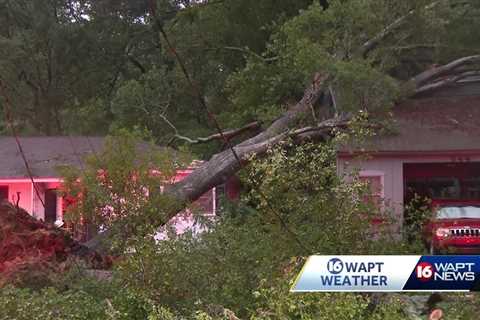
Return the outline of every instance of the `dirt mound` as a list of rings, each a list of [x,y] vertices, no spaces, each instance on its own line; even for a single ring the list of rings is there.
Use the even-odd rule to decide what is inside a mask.
[[[67,261],[74,259],[82,259],[90,268],[101,269],[109,268],[111,263],[109,259],[89,250],[74,240],[63,230],[42,222],[34,218],[21,208],[18,208],[7,202],[2,202],[0,205],[0,286],[10,282],[26,273],[50,271],[56,272],[60,272],[69,267]]]

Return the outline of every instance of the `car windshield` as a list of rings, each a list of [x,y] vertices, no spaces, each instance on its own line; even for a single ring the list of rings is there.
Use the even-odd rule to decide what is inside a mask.
[[[476,206],[445,206],[438,209],[436,217],[438,219],[459,219],[463,218],[470,219],[480,218],[480,207]]]

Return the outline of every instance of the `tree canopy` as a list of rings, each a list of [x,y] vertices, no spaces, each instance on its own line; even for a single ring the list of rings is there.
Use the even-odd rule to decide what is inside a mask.
[[[477,23],[478,4],[473,1],[331,1],[320,3],[313,1],[121,1],[5,1],[0,2],[2,52],[0,60],[0,72],[15,105],[14,120],[24,133],[52,135],[59,134],[104,134],[117,127],[141,127],[150,130],[159,143],[168,143],[175,134],[196,138],[217,132],[184,75],[172,49],[180,56],[192,81],[224,128],[235,128],[253,121],[271,122],[300,98],[315,72],[329,73],[328,84],[335,94],[337,110],[321,111],[323,116],[342,111],[391,107],[405,92],[402,83],[424,70],[460,57],[474,55],[479,39],[472,31]],[[198,148],[204,157],[220,146]],[[159,28],[165,30],[172,48],[161,35]],[[175,139],[174,144],[184,144],[184,140]]]

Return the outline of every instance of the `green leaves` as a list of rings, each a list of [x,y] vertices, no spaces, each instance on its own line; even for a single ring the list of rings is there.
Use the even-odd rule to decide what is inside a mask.
[[[135,233],[143,237],[151,237],[156,232],[156,228],[173,208],[179,204],[161,193],[161,188],[172,181],[180,168],[186,168],[191,161],[188,155],[173,151],[167,148],[160,148],[152,143],[145,141],[145,135],[138,132],[132,133],[122,129],[114,135],[107,137],[102,151],[87,158],[85,167],[81,169],[63,168],[63,172],[65,176],[64,194],[75,198],[74,204],[67,209],[66,218],[78,223],[87,221],[98,228],[113,228],[117,231],[114,238],[123,250],[130,240],[130,236]]]
[[[10,287],[2,288],[0,295],[0,303],[1,307],[0,314],[0,320],[12,319],[25,320],[34,318],[43,320],[66,319],[78,320],[83,319],[99,319],[106,318],[105,307],[93,296],[81,291],[60,292],[53,288],[49,288],[36,292],[26,289],[17,289]]]

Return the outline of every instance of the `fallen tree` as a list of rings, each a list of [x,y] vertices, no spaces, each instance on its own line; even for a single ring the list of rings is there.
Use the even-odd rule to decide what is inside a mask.
[[[165,188],[165,194],[171,196],[179,205],[164,217],[158,217],[157,226],[163,225],[187,205],[212,188],[223,183],[248,163],[251,156],[262,156],[270,148],[288,139],[300,144],[305,141],[324,141],[334,135],[339,130],[347,129],[355,115],[353,112],[335,112],[335,116],[318,118],[316,114],[329,114],[323,110],[333,107],[337,111],[337,98],[333,89],[335,75],[331,71],[319,70],[313,74],[313,79],[303,92],[303,96],[284,113],[261,132],[235,145],[231,145],[230,133],[244,132],[243,128],[249,128],[249,125],[223,133],[215,119],[209,111],[204,98],[192,81],[179,54],[171,44],[160,20],[156,24],[157,30],[185,74],[185,78],[197,95],[200,104],[211,117],[219,132],[206,138],[192,139],[182,139],[194,143],[219,139],[223,139],[228,148],[214,155],[186,178]],[[420,94],[425,94],[457,83],[479,72],[479,54],[459,58],[440,66],[434,66],[405,81],[397,79],[396,87],[401,94],[393,104],[398,105],[403,101]],[[410,10],[403,16],[392,19],[390,23],[380,27],[378,33],[364,42],[356,49],[340,50],[332,54],[330,58],[337,61],[346,61],[374,59],[369,55],[402,28],[409,24],[409,19],[420,12],[427,13],[442,5],[443,1],[434,1],[426,5]],[[98,248],[102,240],[108,236],[107,231],[85,244],[90,248]],[[361,105],[367,109],[363,101]],[[155,13],[154,7],[151,12]]]
[[[196,200],[210,189],[225,182],[243,167],[248,164],[248,160],[252,155],[259,156],[263,155],[268,149],[289,138],[298,143],[309,141],[323,141],[331,137],[335,130],[348,128],[349,124],[352,119],[352,114],[345,114],[321,121],[314,125],[303,127],[297,127],[303,118],[311,116],[312,106],[317,105],[317,108],[325,107],[325,103],[331,100],[327,83],[329,76],[325,74],[317,73],[309,87],[305,91],[303,97],[282,116],[273,122],[270,126],[260,133],[238,144],[212,156],[210,160],[204,163],[184,179],[165,188],[165,194],[170,196],[178,202],[179,206],[166,217],[159,220],[158,226],[165,224],[188,204]],[[460,58],[440,67],[424,71],[402,85],[409,92],[398,103],[421,93],[442,88],[457,83],[464,78],[466,73],[475,72],[476,64],[480,59],[479,55]],[[98,249],[102,241],[108,236],[108,232],[104,232],[85,244],[89,249]],[[468,71],[458,69],[466,66],[474,69]]]

